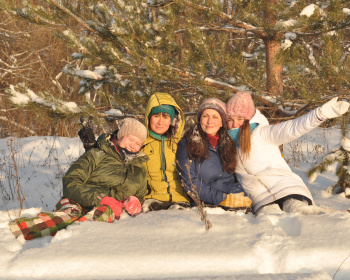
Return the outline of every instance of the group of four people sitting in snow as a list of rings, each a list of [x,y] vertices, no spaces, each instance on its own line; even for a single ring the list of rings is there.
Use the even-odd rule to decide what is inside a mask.
[[[198,199],[208,207],[219,206],[228,210],[258,213],[298,212],[305,214],[329,213],[337,210],[315,205],[309,190],[300,177],[292,172],[279,150],[279,146],[306,134],[327,119],[338,117],[348,112],[350,103],[334,98],[318,108],[301,117],[270,126],[267,120],[254,105],[250,92],[237,92],[226,104],[217,98],[210,98],[203,101],[197,112],[197,123],[192,126],[183,134],[185,120],[183,112],[169,93],[156,93],[151,96],[146,109],[144,125],[136,119],[126,118],[120,122],[118,130],[110,134],[102,134],[96,141],[92,131],[84,128],[79,132],[86,151],[71,166],[63,178],[63,197],[56,206],[55,212],[44,212],[33,218],[20,218],[10,223],[10,228],[16,237],[23,235],[26,240],[45,235],[51,235],[75,221],[94,220],[112,222],[120,217],[123,210],[133,216],[143,212],[172,208],[181,209],[195,205],[194,201]]]

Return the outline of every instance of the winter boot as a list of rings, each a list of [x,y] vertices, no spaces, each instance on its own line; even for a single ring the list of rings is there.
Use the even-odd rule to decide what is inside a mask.
[[[258,216],[263,215],[274,215],[283,214],[283,212],[277,203],[272,203],[261,207],[257,210],[255,214]]]
[[[303,200],[299,200],[291,198],[286,200],[283,204],[283,211],[290,213],[299,213],[305,215],[329,214],[339,212],[339,210],[333,209],[325,206],[309,205],[307,201]]]

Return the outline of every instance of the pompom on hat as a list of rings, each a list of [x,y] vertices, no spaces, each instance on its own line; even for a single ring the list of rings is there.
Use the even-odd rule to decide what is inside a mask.
[[[247,120],[251,120],[253,117],[255,113],[255,108],[253,100],[250,93],[247,91],[243,91],[245,92],[238,92],[228,101],[226,106],[227,114],[228,116],[233,117],[242,117]]]
[[[204,100],[198,109],[197,118],[199,122],[202,114],[204,110],[209,109],[213,109],[217,111],[220,115],[222,119],[222,124],[226,123],[226,107],[225,103],[220,100],[216,98],[211,98]]]
[[[147,137],[147,130],[145,126],[139,121],[135,119],[131,118],[125,118],[119,122],[119,129],[117,134],[117,138],[120,140],[122,137],[130,135],[138,137],[142,142],[143,144]]]

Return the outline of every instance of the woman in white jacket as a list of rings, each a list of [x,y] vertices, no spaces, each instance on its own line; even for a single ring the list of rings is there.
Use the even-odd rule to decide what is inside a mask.
[[[291,212],[299,212],[303,214],[309,214],[328,213],[337,211],[326,207],[315,206],[311,193],[303,181],[297,174],[293,173],[281,154],[279,149],[279,145],[289,142],[307,133],[321,124],[324,120],[340,116],[348,111],[350,104],[344,101],[338,101],[334,98],[320,107],[301,117],[274,125],[269,125],[268,121],[255,107],[253,101],[249,92],[238,92],[227,102],[227,124],[229,129],[229,135],[234,139],[238,149],[238,157],[236,170],[236,174],[244,189],[252,201],[254,213],[277,213],[282,211]]]

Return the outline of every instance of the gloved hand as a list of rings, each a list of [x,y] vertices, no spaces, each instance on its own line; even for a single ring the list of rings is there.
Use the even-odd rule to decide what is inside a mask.
[[[122,210],[124,207],[123,203],[122,202],[115,199],[111,197],[106,196],[104,197],[103,197],[100,203],[101,204],[109,206],[112,210],[114,212],[116,220],[117,219],[119,219],[121,214],[122,214]]]
[[[135,216],[140,213],[142,209],[141,204],[139,200],[136,196],[130,196],[125,200],[123,204],[125,208],[126,212],[132,216]]]
[[[350,104],[349,102],[343,101],[337,101],[339,97],[335,97],[317,109],[317,116],[322,120],[334,118],[341,116],[347,112],[349,108]]]
[[[83,144],[85,151],[87,151],[93,148],[95,143],[95,136],[93,130],[93,117],[91,116],[88,117],[90,118],[86,121],[82,116],[80,119],[82,125],[82,129],[78,132],[78,134]]]
[[[229,177],[223,179],[221,178],[217,180],[210,183],[210,186],[223,192],[227,194],[232,193],[236,193],[244,191],[241,185],[236,179],[235,177]]]
[[[221,201],[220,205],[233,208],[246,207],[250,207],[252,202],[249,197],[246,196],[245,197],[243,192],[240,193],[228,194],[226,199],[222,202]]]

